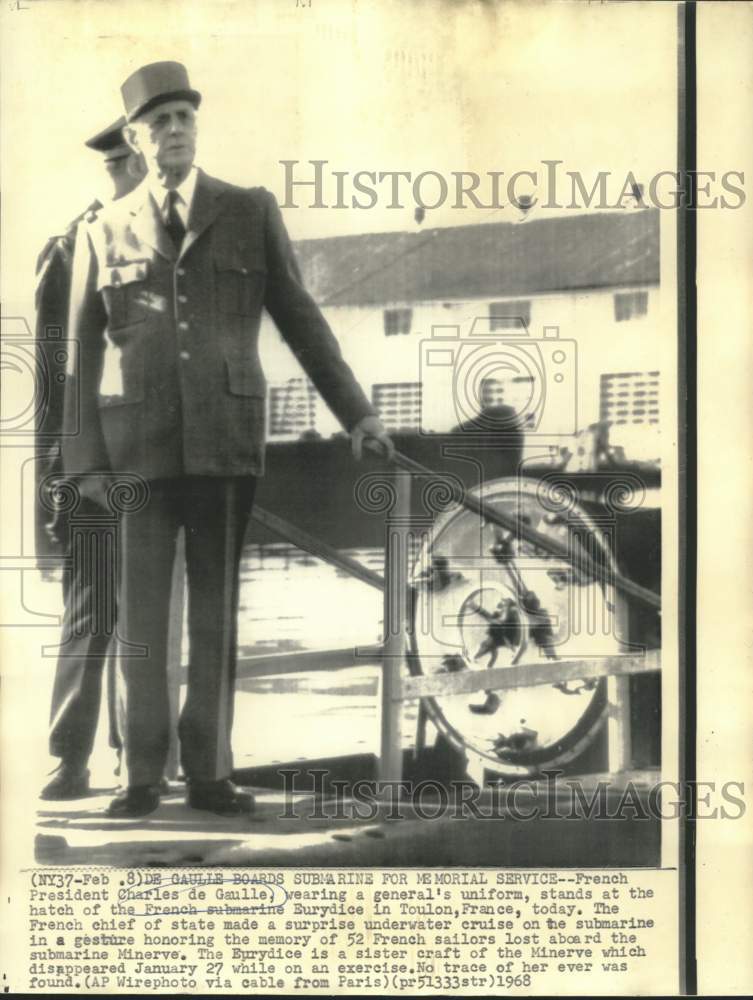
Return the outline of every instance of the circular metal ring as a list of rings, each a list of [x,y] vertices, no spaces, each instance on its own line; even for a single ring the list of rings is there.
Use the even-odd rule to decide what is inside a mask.
[[[616,566],[602,527],[596,525],[575,498],[569,497],[564,511],[554,517],[537,480],[499,479],[471,492],[488,506],[568,547],[575,561],[581,552],[603,568],[602,582],[597,582],[563,557],[549,555],[520,536],[459,507],[439,515],[416,561],[412,576],[411,625],[409,667],[412,674],[436,675],[485,670],[612,655],[620,649],[615,630],[615,592],[609,581]],[[572,761],[588,746],[605,720],[607,683],[603,680],[573,681],[442,695],[423,699],[429,715],[447,740],[499,776],[527,777]]]

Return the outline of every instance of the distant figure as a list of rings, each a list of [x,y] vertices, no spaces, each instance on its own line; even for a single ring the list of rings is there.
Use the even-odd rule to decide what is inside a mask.
[[[566,472],[585,472],[614,467],[624,460],[622,450],[611,447],[609,440],[609,430],[610,426],[608,421],[601,421],[591,424],[577,434],[574,445],[575,450],[567,456],[564,468]]]
[[[486,481],[517,474],[522,457],[524,438],[523,424],[517,409],[498,401],[499,387],[483,384],[481,391],[481,407],[477,415],[453,427],[450,433],[459,437],[467,435],[469,452],[479,459],[484,469]]]
[[[60,758],[60,764],[40,795],[45,800],[66,800],[86,795],[89,790],[88,760],[92,750],[99,714],[103,668],[110,640],[97,617],[101,601],[96,592],[97,578],[90,568],[74,561],[73,572],[63,574],[64,634],[69,638],[58,660],[53,688],[49,738],[51,755]],[[59,349],[65,339],[70,295],[73,251],[78,225],[94,221],[104,204],[96,199],[87,210],[71,222],[64,234],[49,238],[37,261],[36,334],[38,347],[47,367],[48,404],[41,408],[37,428],[37,485],[42,486],[48,477],[62,474],[60,433],[62,425],[64,352]],[[87,141],[86,145],[100,154],[112,185],[111,200],[116,200],[133,190],[145,174],[144,164],[126,144],[122,134],[123,117]],[[50,512],[51,503],[42,503],[37,488],[36,521],[36,556],[64,555],[69,535],[68,516]],[[114,678],[110,672],[108,700],[111,746],[120,749],[114,702]],[[91,510],[92,502],[81,498],[79,511]]]

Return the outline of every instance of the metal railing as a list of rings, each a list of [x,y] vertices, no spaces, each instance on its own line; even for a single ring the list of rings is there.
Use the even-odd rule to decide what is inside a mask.
[[[237,661],[237,678],[243,678],[351,668],[381,663],[379,778],[385,781],[400,781],[402,774],[402,703],[423,698],[551,684],[576,679],[607,678],[608,771],[615,773],[632,768],[629,676],[661,670],[658,649],[634,655],[527,663],[485,670],[434,675],[405,676],[403,670],[409,648],[408,581],[409,573],[408,558],[411,529],[411,475],[439,475],[397,451],[394,457],[394,498],[389,517],[383,577],[349,556],[267,510],[256,507],[251,515],[257,522],[294,545],[384,593],[384,640],[378,645],[244,657]],[[490,522],[515,533],[547,553],[568,561],[583,575],[615,588],[624,598],[652,608],[660,608],[660,595],[611,570],[591,560],[584,552],[574,551],[493,507],[456,484],[450,483],[454,501]],[[178,690],[184,675],[180,661],[184,591],[182,552],[179,548],[173,580],[169,663],[171,702],[177,720]],[[177,748],[172,745],[167,777],[177,774]]]

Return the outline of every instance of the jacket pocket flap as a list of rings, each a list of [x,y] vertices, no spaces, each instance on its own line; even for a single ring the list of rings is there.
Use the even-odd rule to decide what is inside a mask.
[[[132,284],[133,282],[146,280],[149,274],[149,260],[139,260],[125,262],[121,264],[102,267],[98,275],[98,290],[107,287],[112,287],[116,288],[125,285]]]
[[[228,380],[228,386],[230,393],[234,395],[264,398],[266,394],[266,380],[260,368],[245,360],[234,360],[230,358],[225,358]]]
[[[214,253],[215,269],[220,272],[227,271],[237,272],[242,275],[249,275],[255,273],[265,273],[266,271],[262,261],[250,259],[248,254],[243,252],[241,247],[235,248],[231,246],[217,247]]]

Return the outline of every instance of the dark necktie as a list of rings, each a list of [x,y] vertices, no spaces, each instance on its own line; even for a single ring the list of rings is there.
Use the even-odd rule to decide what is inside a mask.
[[[186,230],[183,222],[177,210],[178,192],[171,189],[168,193],[168,207],[166,228],[172,240],[176,250],[180,250]]]

